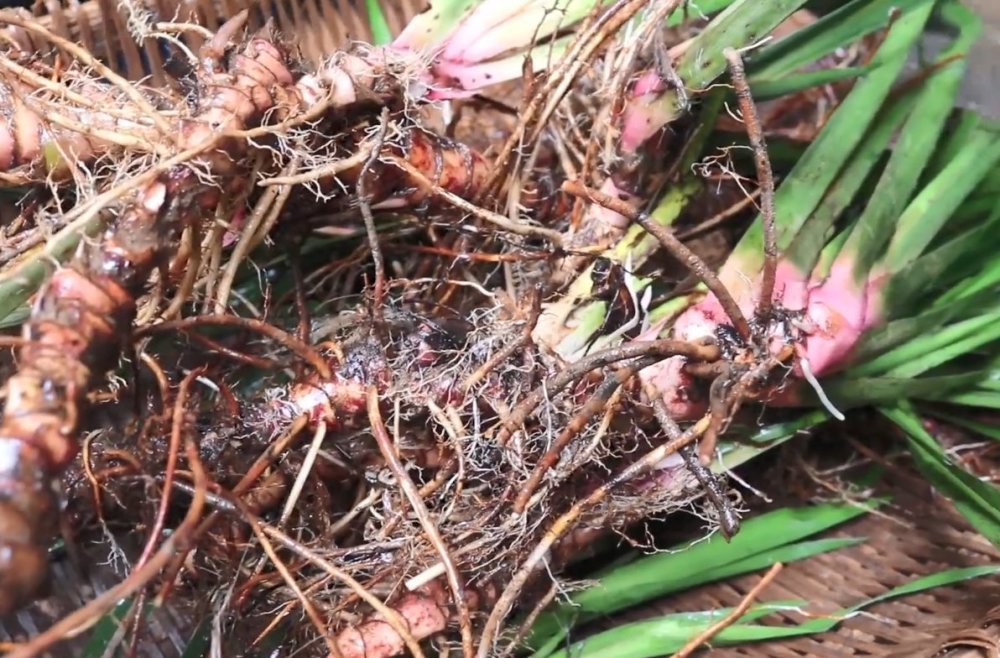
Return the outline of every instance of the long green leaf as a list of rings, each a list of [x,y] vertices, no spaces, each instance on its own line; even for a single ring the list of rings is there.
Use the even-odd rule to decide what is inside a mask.
[[[959,35],[951,47],[939,57],[939,66],[924,84],[912,112],[901,129],[892,156],[843,250],[854,255],[854,273],[856,281],[866,281],[873,266],[883,254],[886,242],[892,237],[894,242],[890,247],[889,271],[895,274],[901,246],[910,258],[918,256],[923,249],[916,249],[918,239],[936,233],[932,226],[921,222],[916,210],[907,210],[906,220],[899,217],[917,186],[920,177],[936,148],[936,140],[954,106],[965,69],[965,58],[981,27],[975,15],[963,9],[966,14],[956,16],[954,10],[948,14],[960,27]],[[911,206],[928,211],[926,199],[933,199],[934,195],[925,188]],[[953,210],[953,206],[938,215],[943,218]]]
[[[927,297],[939,298],[944,291],[959,285],[966,287],[969,281],[983,276],[983,270],[993,264],[1000,264],[1000,256],[993,247],[992,238],[1000,228],[1000,216],[979,222],[978,226],[959,235],[918,258],[898,271],[897,275],[893,276],[886,293],[890,317],[895,317],[911,310],[925,311]],[[957,306],[953,304],[939,305],[938,309]]]
[[[917,466],[921,472],[936,488],[947,496],[959,511],[979,532],[996,546],[1000,546],[1000,491],[991,484],[980,480],[952,462],[940,445],[923,427],[920,420],[907,404],[894,408],[884,408],[879,410],[902,429],[906,435]]]
[[[568,601],[541,615],[532,629],[528,644],[536,646],[572,622],[600,614],[605,614],[647,601],[652,598],[714,580],[717,573],[724,573],[727,577],[738,572],[722,570],[852,519],[866,512],[866,508],[840,505],[822,505],[810,508],[778,510],[747,521],[737,536],[728,543],[719,535],[678,547],[671,551],[653,555],[598,575],[596,584],[571,596]],[[745,568],[756,568],[762,565],[758,562],[744,562]]]
[[[858,406],[868,406],[876,404],[892,404],[900,400],[911,399],[950,401],[961,392],[967,391],[989,376],[988,370],[980,370],[955,374],[914,378],[906,377],[839,377],[823,382],[823,389],[838,408],[846,409]]]
[[[922,335],[931,334],[937,329],[952,321],[962,320],[982,313],[1000,309],[992,291],[980,291],[980,293],[937,307],[933,307],[914,316],[891,321],[874,329],[864,337],[861,344],[855,351],[855,360],[860,364],[865,364],[880,355]],[[859,374],[858,370],[866,365],[862,365],[852,370],[850,374]],[[889,292],[890,300],[896,289],[894,285]]]
[[[727,69],[723,51],[726,47],[739,48],[755,43],[764,37],[795,11],[805,4],[805,0],[737,0],[713,19],[701,34],[696,37],[676,63],[676,69],[680,77],[690,89],[701,90]]]
[[[835,223],[856,196],[882,157],[896,131],[911,109],[913,96],[907,95],[897,100],[881,113],[865,139],[852,155],[850,161],[833,182],[817,207],[786,250],[785,258],[800,268],[801,272],[811,272],[829,238],[829,234]]]
[[[821,408],[804,413],[794,420],[770,424],[737,441],[727,442],[720,444],[717,458],[712,462],[711,469],[718,473],[724,473],[755,458],[793,438],[805,430],[810,429],[830,419],[829,413]],[[739,437],[743,430],[737,426],[730,431]]]
[[[617,658],[647,656],[660,656],[678,649],[689,639],[702,630],[724,618],[732,611],[728,607],[715,610],[691,613],[679,613],[622,625],[584,640],[551,655],[551,658]],[[804,609],[805,601],[786,601],[753,606],[739,621],[741,625],[770,614]]]
[[[792,172],[778,188],[775,199],[779,249],[786,249],[806,220],[810,217],[854,150],[867,135],[869,127],[882,105],[904,65],[911,46],[918,40],[933,7],[933,3],[925,3],[902,16],[892,26],[877,55],[883,64],[860,80],[831,118],[814,142],[808,148]],[[763,261],[763,241],[762,222],[759,217],[736,246],[737,259],[731,256],[723,270],[724,282],[738,287],[746,272],[758,271]]]
[[[392,40],[392,34],[379,0],[365,0],[365,4],[368,17],[369,26],[372,34],[373,44],[378,45],[389,44]]]
[[[923,373],[931,367],[941,364],[985,343],[1000,337],[1000,311],[993,311],[954,324],[916,338],[870,361],[851,370],[852,375],[861,376],[888,374],[899,377],[912,377]]]
[[[958,426],[994,440],[1000,441],[1000,427],[994,424],[971,420],[963,415],[959,415],[936,410],[929,410],[928,414],[946,421],[954,425]]]
[[[904,3],[897,0],[852,0],[814,23],[796,31],[753,54],[749,67],[751,82],[767,80],[777,80],[864,36],[888,25],[888,18],[893,10],[909,12],[925,9],[937,0],[910,0]]]
[[[754,606],[734,624],[724,629],[712,638],[711,646],[726,646],[829,632],[850,616],[877,603],[953,584],[1000,573],[1000,566],[988,566],[952,569],[916,579],[881,595],[864,600],[846,609],[830,615],[816,615],[811,619],[795,626],[776,626],[749,623],[768,614],[804,608],[794,602],[773,602]],[[561,652],[553,654],[551,658],[651,658],[665,655],[679,650],[690,640],[727,615],[731,609],[723,609],[683,615],[671,615],[620,626],[575,643]]]

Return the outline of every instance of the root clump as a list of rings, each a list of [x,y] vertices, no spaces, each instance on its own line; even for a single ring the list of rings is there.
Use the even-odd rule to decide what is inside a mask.
[[[23,194],[15,231],[0,247],[0,286],[44,278],[36,248],[62,262],[30,302],[10,372],[0,439],[0,615],[27,606],[42,593],[49,547],[64,525],[73,544],[97,537],[122,567],[121,584],[15,649],[11,655],[33,655],[132,595],[139,604],[203,595],[224,635],[256,647],[280,635],[287,650],[342,658],[380,658],[454,647],[470,658],[514,650],[519,620],[550,592],[574,587],[558,574],[619,536],[642,537],[644,521],[695,509],[727,533],[737,532],[738,519],[723,481],[700,465],[689,448],[701,439],[703,460],[746,401],[779,387],[794,338],[772,350],[780,307],[748,319],[733,311],[720,335],[678,340],[649,319],[652,306],[691,291],[691,281],[675,275],[645,289],[636,282],[682,264],[713,286],[702,255],[655,231],[642,207],[677,172],[697,122],[679,111],[675,124],[614,146],[630,115],[619,107],[629,96],[664,92],[666,82],[647,80],[657,49],[629,49],[628,71],[616,69],[614,40],[588,50],[589,61],[563,93],[543,76],[512,85],[508,107],[551,100],[545,114],[509,117],[502,131],[456,131],[424,98],[421,55],[357,44],[312,68],[277,33],[246,33],[242,14],[223,24],[187,61],[189,72],[164,89],[128,81],[74,50],[65,68],[11,47],[1,54],[0,94],[14,103],[0,125],[0,181]],[[646,369],[673,358],[704,385],[684,394],[705,396],[704,412],[679,422]],[[672,250],[669,260],[608,261],[607,253],[635,222]],[[581,306],[604,304],[599,330],[565,347],[585,319]],[[68,48],[30,18],[0,12],[1,21]],[[640,25],[644,34],[660,23],[666,3]],[[135,614],[125,635],[142,636],[142,615]],[[463,112],[497,112],[498,101],[485,110],[467,100]],[[523,137],[518,154],[503,143]]]

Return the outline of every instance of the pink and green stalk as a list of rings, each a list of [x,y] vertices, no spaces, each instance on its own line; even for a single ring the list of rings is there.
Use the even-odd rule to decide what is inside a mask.
[[[891,294],[893,280],[925,250],[951,213],[1000,158],[1000,140],[985,133],[970,150],[954,158],[920,193],[912,196],[937,143],[926,136],[940,134],[952,107],[962,75],[964,55],[975,38],[978,22],[955,4],[946,11],[962,29],[952,48],[941,57],[941,64],[918,91],[896,99],[875,118],[903,66],[908,45],[919,36],[933,7],[930,3],[897,19],[880,51],[881,65],[861,80],[777,192],[778,241],[782,251],[773,298],[775,307],[787,312],[792,321],[773,322],[764,337],[773,353],[790,343],[795,345],[791,377],[769,396],[768,403],[787,406],[813,402],[806,381],[834,415],[840,415],[827,401],[817,379],[852,367],[859,346],[870,333],[892,319],[896,301]],[[720,277],[748,318],[759,302],[762,258],[762,228],[759,220],[749,231],[720,271]],[[693,380],[684,370],[684,360],[670,359],[645,370],[641,376],[660,391],[674,416],[685,419],[704,412]],[[679,316],[671,329],[675,337],[691,340],[715,335],[730,320],[712,294]],[[825,239],[863,185],[894,135],[895,147],[861,216],[830,240]]]
[[[423,78],[429,100],[468,97],[492,85],[518,79],[522,76],[526,55],[530,57],[534,73],[551,69],[565,56],[575,36],[570,31],[597,8],[612,5],[608,0],[437,0],[425,11],[413,19],[390,45],[395,50],[422,54],[429,59]],[[747,5],[743,0],[702,0],[693,14],[682,8],[673,11],[666,21],[667,25],[676,26],[689,19],[721,11],[726,14],[731,6]],[[781,1],[755,3],[775,8],[775,13],[784,15]],[[760,17],[755,13],[746,20],[746,30],[758,29],[755,23]],[[713,69],[718,62],[709,61],[695,68],[702,73]],[[696,90],[703,86],[697,80],[688,85]],[[737,43],[748,44],[755,39],[740,39]],[[765,30],[755,32],[754,38],[764,34]]]

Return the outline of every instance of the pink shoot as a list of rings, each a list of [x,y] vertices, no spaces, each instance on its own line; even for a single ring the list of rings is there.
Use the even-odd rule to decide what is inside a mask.
[[[790,375],[793,380],[803,382],[839,371],[850,365],[853,352],[867,331],[884,320],[880,301],[887,277],[876,271],[860,283],[855,281],[853,257],[843,253],[832,265],[827,276],[808,275],[787,260],[779,261],[773,300],[775,310],[788,317],[773,320],[768,332],[768,351],[775,356],[788,344],[795,346]],[[646,369],[641,374],[643,381],[656,387],[663,395],[668,408],[677,419],[688,419],[704,413],[708,401],[699,397],[699,385],[685,370],[684,358],[673,357]],[[716,337],[729,320],[715,295],[708,296],[681,314],[674,323],[673,336],[680,339],[693,340]],[[738,259],[730,259],[723,271],[728,286],[737,276],[742,282],[730,288],[744,313],[751,318],[757,304],[760,287],[759,277],[752,281],[738,271]],[[800,395],[801,386],[791,386],[785,381],[764,397],[770,405],[796,406],[802,403]],[[651,340],[660,329],[654,327],[638,340]]]

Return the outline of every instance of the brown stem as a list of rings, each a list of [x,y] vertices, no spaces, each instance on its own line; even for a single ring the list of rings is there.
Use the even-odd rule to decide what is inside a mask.
[[[514,504],[514,512],[522,515],[531,498],[548,471],[558,463],[563,451],[569,444],[584,428],[593,416],[601,412],[616,390],[627,383],[642,368],[657,362],[658,358],[654,357],[641,360],[637,363],[620,369],[608,377],[566,425],[552,443],[550,448],[539,460],[519,492]]]
[[[729,65],[731,77],[754,156],[760,193],[764,240],[764,250],[765,258],[762,271],[760,297],[758,301],[755,314],[758,321],[765,324],[770,320],[778,257],[775,221],[775,189],[773,173],[759,116],[749,88],[742,59],[739,53],[731,48],[727,48],[722,51]]]
[[[190,389],[196,379],[204,373],[204,367],[190,371],[180,384],[173,408],[171,431],[159,508],[145,547],[139,559],[136,564],[136,568],[141,568],[154,552],[155,547],[166,521],[181,442],[185,416],[187,412],[186,405]]]
[[[654,357],[662,358],[679,355],[694,361],[713,361],[719,359],[720,351],[716,345],[667,339],[653,341],[639,341],[604,350],[583,358],[568,366],[557,375],[549,379],[530,393],[511,411],[497,435],[497,443],[502,446],[506,445],[514,431],[526,421],[529,416],[545,398],[556,394],[591,371],[619,361],[643,357]]]
[[[358,176],[357,193],[367,235],[369,248],[375,269],[375,278],[371,311],[376,325],[380,330],[384,330],[385,324],[382,306],[386,277],[384,260],[379,241],[379,237],[366,190],[366,179],[384,144],[389,124],[389,109],[384,107],[380,119],[380,125],[375,139],[375,143]]]
[[[283,345],[312,366],[320,376],[326,379],[331,377],[332,373],[326,359],[316,350],[296,337],[278,328],[256,319],[227,315],[203,315],[165,322],[140,329],[136,333],[138,337],[174,330],[186,330],[201,326],[222,326],[235,327],[259,333],[268,337]]]
[[[604,500],[610,492],[624,484],[648,472],[667,457],[697,440],[705,430],[709,420],[707,415],[687,429],[678,439],[672,440],[650,451],[612,478],[604,482],[588,496],[576,502],[570,509],[555,520],[537,545],[510,579],[507,586],[497,600],[483,630],[476,658],[485,658],[492,652],[492,646],[500,627],[501,622],[512,608],[517,597],[530,577],[543,562],[557,541],[573,528],[585,511]]]
[[[578,181],[566,181],[562,188],[569,193],[600,205],[629,219],[639,225],[658,240],[662,246],[696,275],[717,298],[733,325],[744,340],[749,340],[751,335],[750,326],[735,300],[718,277],[701,258],[680,241],[669,229],[655,222],[645,213],[637,211],[629,204],[586,186]]]
[[[7,658],[34,658],[56,643],[97,623],[107,611],[148,584],[169,561],[178,547],[183,546],[191,539],[191,534],[204,507],[208,479],[200,460],[197,448],[189,436],[185,440],[187,458],[194,474],[195,485],[193,499],[181,523],[143,567],[135,570],[119,584],[109,589],[72,613],[64,617],[45,630],[23,644],[18,645],[6,654]]]
[[[673,655],[673,658],[688,658],[703,644],[708,641],[720,632],[737,621],[745,614],[762,590],[770,584],[783,568],[783,563],[776,563],[727,616],[695,637]]]

